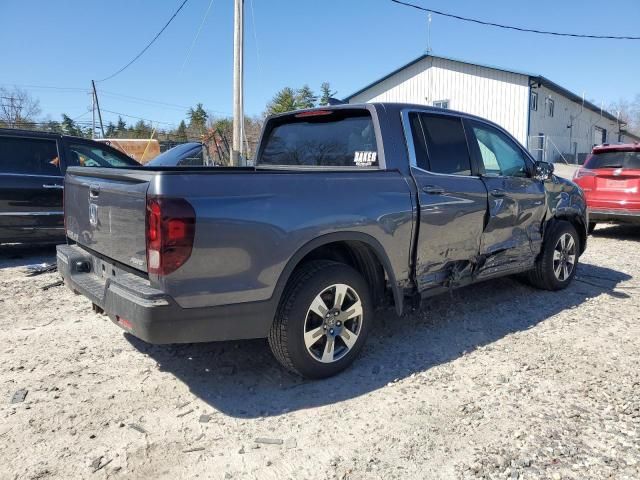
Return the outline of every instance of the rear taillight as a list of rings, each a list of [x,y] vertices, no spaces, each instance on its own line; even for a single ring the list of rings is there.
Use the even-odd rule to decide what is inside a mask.
[[[575,171],[573,178],[576,179],[586,177],[594,177],[597,175],[594,171],[587,168],[582,167]]]
[[[195,213],[192,206],[185,199],[175,198],[151,197],[147,199],[146,221],[147,265],[149,274],[167,275],[175,271],[189,259],[192,251],[195,234]]]

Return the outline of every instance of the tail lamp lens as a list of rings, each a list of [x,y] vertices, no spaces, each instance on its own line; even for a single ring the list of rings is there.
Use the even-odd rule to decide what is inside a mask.
[[[146,230],[147,250],[147,264],[149,274],[167,275],[177,270],[189,259],[192,251],[195,234],[195,213],[192,206],[184,199],[177,198],[151,197],[147,200],[147,226]]]

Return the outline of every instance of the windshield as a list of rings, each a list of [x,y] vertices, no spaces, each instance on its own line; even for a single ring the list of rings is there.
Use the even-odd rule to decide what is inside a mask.
[[[172,148],[159,155],[145,165],[150,166],[170,166],[193,165],[203,165],[202,144],[195,142],[189,142]]]
[[[640,152],[636,151],[606,151],[592,154],[585,162],[585,167],[590,169],[611,168],[617,168],[640,169]]]

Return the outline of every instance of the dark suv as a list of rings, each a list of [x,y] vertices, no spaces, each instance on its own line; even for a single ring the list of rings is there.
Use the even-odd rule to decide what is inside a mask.
[[[11,129],[0,129],[0,243],[59,243],[65,241],[63,221],[63,182],[66,169],[70,166],[105,167],[127,167],[140,166],[136,161],[111,147],[90,140],[58,134]]]

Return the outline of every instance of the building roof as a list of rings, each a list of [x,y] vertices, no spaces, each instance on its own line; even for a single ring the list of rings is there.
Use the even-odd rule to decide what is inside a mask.
[[[348,101],[356,96],[407,68],[429,57],[460,63],[482,67],[525,76],[529,77],[529,81],[546,87],[555,92],[568,98],[577,103],[583,103],[584,107],[589,109],[613,121],[618,121],[618,118],[609,112],[586,100],[582,97],[541,75],[529,72],[505,68],[492,65],[476,63],[451,57],[427,54],[423,54],[404,65],[400,67],[344,98],[344,101]]]

